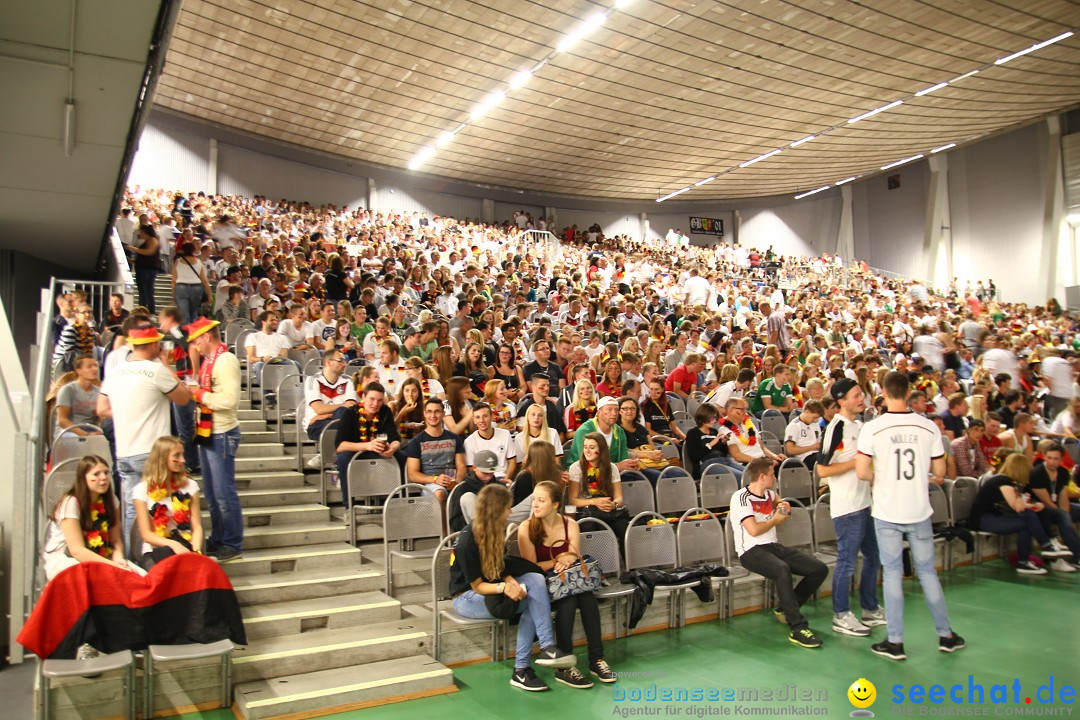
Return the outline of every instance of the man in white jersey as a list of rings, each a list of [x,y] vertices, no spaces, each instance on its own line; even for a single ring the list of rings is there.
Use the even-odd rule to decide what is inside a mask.
[[[903,643],[904,612],[902,551],[904,539],[908,541],[913,565],[939,636],[939,650],[950,653],[963,648],[966,642],[951,629],[946,602],[935,567],[933,533],[930,519],[932,514],[927,481],[943,484],[946,465],[940,431],[932,421],[909,410],[907,400],[910,384],[906,374],[890,370],[883,383],[887,412],[864,425],[859,435],[856,469],[859,478],[870,483],[873,489],[872,511],[884,574],[884,592],[886,604],[887,639],[872,646],[873,653],[895,660],[906,660]]]
[[[834,613],[833,632],[860,637],[870,636],[870,626],[885,625],[885,616],[878,602],[876,586],[880,562],[876,536],[872,525],[870,484],[858,478],[855,470],[858,438],[861,424],[856,418],[865,408],[865,396],[858,384],[848,378],[842,378],[832,385],[831,393],[840,408],[825,431],[817,465],[819,475],[827,481],[830,494],[829,506],[837,537],[837,561],[834,569],[832,600]],[[859,592],[862,620],[857,619],[850,609],[850,593],[851,583],[860,550],[863,556],[863,566],[860,578]]]
[[[778,542],[776,527],[790,520],[791,507],[789,503],[781,501],[773,488],[776,482],[773,460],[762,456],[749,462],[746,472],[749,482],[746,487],[736,491],[731,497],[729,519],[732,524],[735,548],[743,567],[773,581],[781,604],[773,612],[775,617],[790,626],[789,642],[807,648],[821,647],[821,642],[810,628],[800,608],[817,590],[828,575],[828,567],[814,556],[800,549],[786,547]],[[804,576],[797,586],[793,586],[792,575]]]

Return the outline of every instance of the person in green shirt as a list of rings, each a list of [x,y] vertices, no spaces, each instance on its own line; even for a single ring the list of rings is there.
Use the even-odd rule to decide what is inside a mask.
[[[367,314],[366,307],[362,304],[358,304],[353,311],[351,334],[359,345],[362,346],[364,341],[368,334],[372,333],[374,330],[373,326],[367,322]]]
[[[795,407],[794,394],[790,384],[791,370],[787,364],[779,364],[774,367],[774,376],[763,381],[759,386],[752,410],[756,415],[767,409],[775,409],[787,414]]]
[[[604,436],[606,440],[610,438],[608,443],[611,460],[621,471],[640,469],[638,460],[630,458],[625,432],[618,424],[618,415],[619,399],[612,397],[605,397],[598,401],[596,415],[582,424],[575,432],[571,447],[563,456],[564,467],[568,468],[580,458],[585,437],[590,433],[597,432]]]
[[[423,322],[420,328],[419,339],[419,343],[417,355],[426,362],[430,362],[433,354],[438,346],[437,338],[438,324],[431,321]]]

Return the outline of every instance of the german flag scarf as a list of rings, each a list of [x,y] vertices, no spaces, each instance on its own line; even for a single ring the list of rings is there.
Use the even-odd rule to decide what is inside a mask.
[[[225,344],[219,344],[203,361],[199,370],[199,391],[198,396],[203,396],[207,392],[212,392],[212,375],[214,364],[218,358],[226,349]],[[194,441],[195,445],[209,445],[211,441],[213,411],[200,400],[198,410],[198,420],[196,425]]]

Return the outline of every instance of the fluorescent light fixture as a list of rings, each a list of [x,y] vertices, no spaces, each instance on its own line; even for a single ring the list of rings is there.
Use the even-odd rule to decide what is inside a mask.
[[[451,131],[445,131],[439,135],[436,142],[437,147],[441,148],[448,144],[454,137],[454,133]]]
[[[473,109],[470,115],[470,120],[475,121],[481,118],[485,115],[492,109],[500,104],[504,100],[506,96],[504,91],[498,90],[489,95],[477,106]]]
[[[606,14],[601,11],[597,11],[576,27],[559,42],[556,48],[557,52],[567,52],[582,39],[600,27],[606,21]]]
[[[950,84],[947,82],[943,82],[930,87],[924,89],[915,93],[915,97],[921,97],[931,93],[948,86]]]
[[[1012,60],[1042,48],[1066,39],[1074,35],[1073,31],[1069,31],[1061,34],[1055,37],[1037,44],[1033,45],[1028,48],[999,59],[995,60],[995,65],[1002,65]]]
[[[808,196],[830,189],[831,185],[826,185],[815,189],[795,196],[794,199],[801,199]]]
[[[843,185],[855,180],[859,176],[853,176],[848,178],[838,181],[833,185],[837,186]]]
[[[657,203],[661,203],[667,200],[689,191],[692,187],[688,186],[673,192],[656,200]]]
[[[816,135],[810,135],[794,142],[789,145],[790,148],[794,148],[799,146],[816,138]]]
[[[415,170],[424,165],[436,152],[436,148],[432,146],[426,146],[416,154],[409,162],[408,167],[411,170]]]
[[[924,156],[923,154],[919,154],[882,166],[880,170],[885,170],[889,169],[923,158]]]
[[[751,160],[744,162],[739,165],[740,168],[744,168],[778,154],[781,152],[781,149],[776,149],[770,152],[759,156]]]
[[[931,152],[933,154],[947,150],[956,147],[956,143],[949,143],[949,144],[932,149]]]
[[[698,187],[713,181],[716,179],[716,176],[713,176],[706,178],[695,183],[693,187]]]
[[[509,81],[509,88],[512,90],[520,88],[528,82],[532,75],[532,71],[527,69],[515,74]]]
[[[903,104],[903,100],[898,100],[885,105],[848,120],[847,123],[852,124],[868,118]]]
[[[978,74],[979,70],[974,70],[959,76],[948,82],[955,83],[959,81]]]

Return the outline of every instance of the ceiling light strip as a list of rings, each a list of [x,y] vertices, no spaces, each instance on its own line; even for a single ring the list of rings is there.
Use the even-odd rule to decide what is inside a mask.
[[[856,117],[850,119],[846,122],[849,124],[853,124],[903,104],[903,100],[897,100],[888,104],[872,110]]]
[[[882,166],[881,165],[881,170],[886,170],[915,161],[921,159],[926,155],[923,154],[919,154]]]
[[[840,186],[851,182],[857,179],[859,176],[854,176],[838,181],[833,184],[836,186]]]
[[[688,186],[681,189],[671,193],[656,200],[657,203],[661,203],[667,200],[682,194],[689,191],[692,187]]]
[[[790,148],[795,148],[812,140],[818,136],[816,135],[810,135],[805,137],[790,144],[789,145]]]
[[[781,149],[776,149],[748,161],[744,162],[739,165],[740,168],[744,168],[783,152]]]
[[[956,147],[956,143],[949,143],[949,144],[938,147],[931,150],[931,154],[935,154],[952,148]]]
[[[950,82],[943,82],[930,87],[924,89],[915,93],[915,97],[921,97],[929,94],[943,88],[948,86]]]
[[[1015,59],[1066,39],[1074,35],[1074,31],[1068,31],[1048,40],[1033,45],[1025,49],[1002,58],[997,59],[994,63],[996,65],[1002,65]]]
[[[815,189],[795,196],[794,199],[800,199],[822,192],[831,188],[831,185],[826,185]]]

